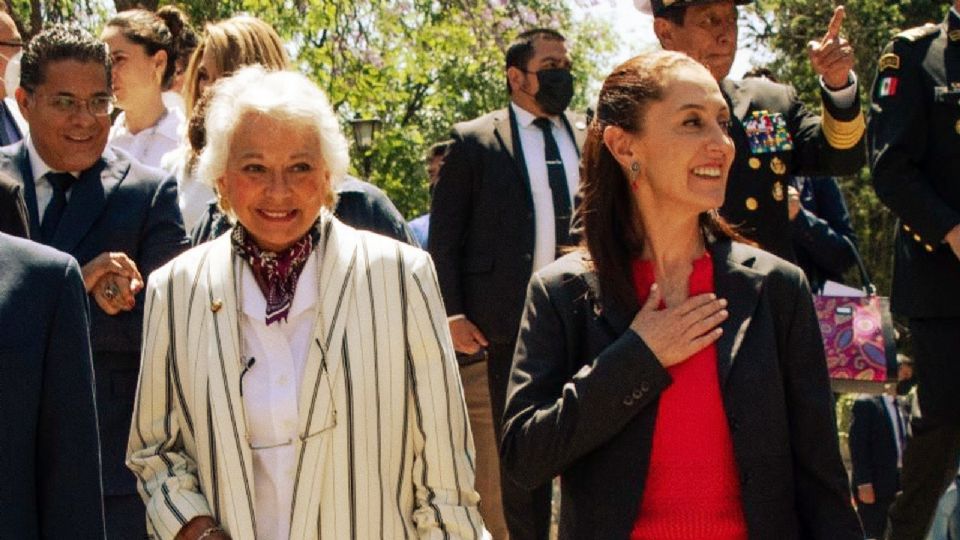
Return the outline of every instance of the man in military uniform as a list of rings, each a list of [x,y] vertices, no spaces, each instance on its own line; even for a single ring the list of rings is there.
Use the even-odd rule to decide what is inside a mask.
[[[638,9],[654,15],[654,30],[664,49],[683,52],[705,65],[717,80],[730,106],[734,119],[729,129],[737,151],[731,170],[722,215],[745,235],[767,250],[788,260],[794,260],[787,197],[788,178],[794,175],[847,175],[856,173],[864,163],[863,135],[865,124],[860,108],[856,77],[852,70],[854,58],[850,44],[839,35],[844,14],[843,7],[837,8],[823,38],[810,44],[810,56],[814,71],[820,76],[823,117],[807,110],[790,87],[759,78],[736,81],[727,78],[736,53],[738,12],[736,5],[747,4],[752,0],[636,0]]]
[[[903,456],[902,492],[891,508],[888,539],[924,539],[940,495],[954,477],[960,451],[960,261],[960,12],[958,0],[940,25],[932,24],[902,32],[886,47],[878,63],[878,75],[874,85],[868,139],[874,186],[879,197],[900,219],[896,241],[892,307],[895,312],[908,318],[914,345],[915,374],[921,417],[913,420],[912,437]]]

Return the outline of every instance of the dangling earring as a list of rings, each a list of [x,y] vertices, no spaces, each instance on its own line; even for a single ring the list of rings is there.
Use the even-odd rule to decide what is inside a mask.
[[[630,184],[632,191],[637,191],[638,187],[638,178],[640,173],[641,167],[639,161],[632,161],[630,168],[631,173]]]

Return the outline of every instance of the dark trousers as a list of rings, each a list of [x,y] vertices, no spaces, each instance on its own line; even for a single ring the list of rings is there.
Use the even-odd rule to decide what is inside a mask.
[[[915,374],[921,417],[911,420],[912,434],[904,450],[901,483],[902,491],[889,510],[890,523],[887,533],[888,540],[923,540],[927,534],[940,497],[956,476],[960,451],[960,318],[941,318],[937,319],[910,319],[910,327],[915,353]]]
[[[501,470],[501,490],[504,515],[511,540],[547,540],[549,536],[551,505],[551,484],[547,484],[530,492],[518,485]],[[507,386],[509,381],[515,342],[506,344],[491,343],[488,348],[488,379],[497,440],[501,440],[503,414],[505,406]]]
[[[873,504],[866,504],[858,500],[857,503],[857,509],[867,539],[879,539],[883,538],[887,523],[887,516],[888,510],[893,500],[893,496],[885,498],[877,498]]]
[[[128,495],[104,496],[107,540],[142,540],[147,537],[146,528],[146,511],[140,495]]]

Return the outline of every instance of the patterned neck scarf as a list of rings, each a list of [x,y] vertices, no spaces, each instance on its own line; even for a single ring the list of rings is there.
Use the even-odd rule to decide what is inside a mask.
[[[299,277],[315,246],[319,240],[320,235],[316,227],[312,227],[305,235],[288,248],[277,253],[261,249],[241,224],[237,223],[231,235],[231,240],[238,253],[250,266],[256,281],[266,300],[266,325],[283,320],[286,321],[294,296]]]

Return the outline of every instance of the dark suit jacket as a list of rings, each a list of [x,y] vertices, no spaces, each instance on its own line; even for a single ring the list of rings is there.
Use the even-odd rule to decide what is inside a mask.
[[[518,137],[511,126],[510,108],[505,108],[454,126],[452,133],[453,142],[444,160],[432,198],[428,248],[436,266],[441,290],[448,315],[464,313],[493,343],[512,343],[516,336],[523,307],[525,289],[532,273],[535,232],[535,218],[529,181]],[[580,148],[585,136],[585,122],[568,112],[565,120],[572,138]]]
[[[29,222],[27,211],[21,193],[21,185],[10,179],[0,177],[0,232],[24,238],[29,238],[28,226]]]
[[[790,182],[799,190],[802,208],[791,224],[794,248],[797,258],[797,263],[804,271],[814,291],[820,290],[826,280],[842,282],[844,273],[856,264],[856,235],[850,222],[850,218],[844,198],[836,179],[832,177],[793,177]],[[854,283],[859,287],[863,283]]]
[[[67,255],[29,241],[0,234],[0,359],[0,538],[34,539],[39,538],[104,538],[104,530],[99,452],[86,302],[82,281],[77,263]]]
[[[522,485],[536,486],[562,475],[560,538],[617,540],[628,538],[639,508],[651,452],[659,394],[671,384],[671,377],[637,334],[627,329],[634,314],[600,295],[596,275],[586,268],[582,253],[576,251],[541,271],[531,280],[509,388],[501,453],[504,470]],[[740,478],[744,514],[751,539],[863,539],[858,520],[851,505],[847,476],[840,459],[832,397],[811,294],[800,269],[757,249],[723,240],[711,244],[716,295],[730,300],[722,338],[717,342],[718,372]]]
[[[177,201],[177,189],[174,177],[164,178],[162,171],[145,167],[121,151],[108,148],[96,167],[103,167],[99,177],[82,178],[70,189],[68,205],[50,245],[74,256],[81,267],[106,250],[124,252],[134,260],[145,280],[154,270],[186,248],[187,242]],[[124,465],[126,447],[138,375],[144,298],[142,293],[137,296],[137,308],[111,317],[91,301],[90,331],[94,362],[104,475],[104,488],[107,495],[135,493],[134,477]],[[35,186],[25,146],[20,143],[0,149],[0,170],[18,179],[22,184],[34,238],[39,237],[39,222]]]
[[[853,404],[853,417],[849,435],[849,443],[853,468],[853,485],[872,484],[877,499],[892,499],[899,489],[899,477],[897,466],[896,432],[881,396],[868,396],[859,398]]]

